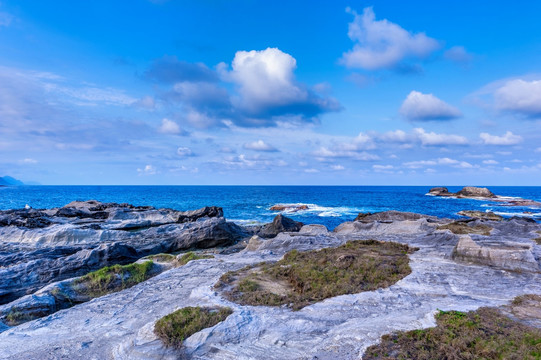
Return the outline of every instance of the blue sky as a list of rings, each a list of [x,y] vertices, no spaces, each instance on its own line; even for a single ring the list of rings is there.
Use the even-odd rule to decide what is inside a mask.
[[[202,184],[503,185],[540,185],[541,165],[541,41],[541,3],[529,1],[426,2],[352,1],[292,1],[282,2],[202,0],[198,1],[155,0],[71,2],[59,1],[0,1],[0,174],[45,184]]]

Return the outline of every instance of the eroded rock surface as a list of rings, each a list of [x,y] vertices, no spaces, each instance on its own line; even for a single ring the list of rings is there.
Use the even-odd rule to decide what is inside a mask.
[[[217,254],[214,259],[193,261],[182,267],[169,270],[129,289],[60,311],[48,317],[8,329],[0,334],[0,359],[54,359],[58,358],[81,359],[176,359],[181,356],[177,350],[165,348],[152,330],[157,320],[179,308],[187,306],[227,306],[235,311],[224,322],[190,336],[184,343],[183,356],[196,359],[359,359],[367,347],[379,341],[381,335],[397,330],[411,330],[435,325],[434,314],[438,309],[468,311],[484,306],[502,306],[520,294],[541,294],[541,273],[534,271],[507,271],[502,268],[452,260],[452,254],[461,236],[436,228],[449,220],[430,221],[421,215],[418,219],[358,221],[344,223],[332,232],[321,226],[305,225],[297,232],[283,232],[270,239],[257,238],[252,241],[254,248],[228,255]],[[223,273],[263,261],[276,261],[291,249],[308,250],[341,245],[347,240],[370,239],[399,242],[420,248],[410,258],[411,274],[388,288],[331,298],[296,311],[278,307],[243,306],[227,301],[213,287]],[[540,229],[540,224],[514,219],[506,222],[477,220],[471,223],[485,224],[493,229],[489,235],[467,235],[479,246],[486,247],[488,243],[500,244],[529,244],[534,261],[539,263],[540,247],[530,240]]]
[[[102,203],[95,201],[73,202],[60,209],[40,210],[28,209],[4,211],[0,212],[0,273],[0,304],[6,303],[24,295],[32,293],[49,283],[73,277],[79,276],[107,265],[130,263],[146,255],[192,248],[206,248],[229,245],[243,238],[252,235],[249,231],[225,220],[221,208],[207,207],[198,210],[185,212],[168,209],[155,209],[151,207],[137,207],[127,204]]]

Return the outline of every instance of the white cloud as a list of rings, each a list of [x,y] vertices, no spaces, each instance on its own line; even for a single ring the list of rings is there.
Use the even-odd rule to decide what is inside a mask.
[[[332,170],[339,171],[345,170],[345,167],[341,165],[332,165],[331,168]]]
[[[459,135],[447,134],[439,134],[432,132],[427,132],[421,128],[417,128],[413,131],[423,145],[429,146],[452,145],[464,145],[468,144],[468,140],[464,137]]]
[[[183,132],[179,125],[177,123],[166,118],[165,117],[162,121],[161,125],[158,130],[160,133],[178,135],[176,134],[180,134]]]
[[[376,171],[388,171],[393,169],[394,167],[391,165],[373,165],[372,168]]]
[[[473,168],[474,166],[468,162],[447,158],[439,158],[435,160],[425,160],[406,162],[402,164],[409,168],[415,169],[427,166],[433,166],[437,165],[446,166],[450,166],[458,168]]]
[[[459,63],[465,64],[470,62],[473,58],[473,56],[467,52],[465,48],[462,46],[455,46],[445,51],[444,56],[445,58],[454,62]]]
[[[329,158],[350,158],[356,160],[366,161],[370,161],[379,160],[379,156],[365,152],[360,152],[349,150],[343,150],[335,149],[337,150],[330,149],[326,147],[321,147],[312,153],[318,161],[324,161]]]
[[[268,48],[260,51],[237,51],[231,66],[231,71],[221,70],[222,75],[225,79],[235,83],[240,96],[231,98],[234,105],[251,116],[278,116],[300,114],[308,118],[316,116],[325,111],[334,111],[339,109],[338,103],[330,98],[322,98],[295,81],[294,72],[297,66],[295,58],[277,48]]]
[[[37,164],[38,162],[37,160],[30,158],[25,158],[20,161],[20,163],[25,164]]]
[[[136,104],[138,100],[128,95],[122,90],[108,87],[106,88],[91,87],[75,88],[71,88],[49,84],[48,89],[50,91],[55,91],[73,98],[77,101],[76,105],[87,105],[94,106],[98,103],[102,103],[108,105],[123,106]]]
[[[305,169],[304,172],[307,173],[318,173],[319,171],[319,170],[312,168],[308,169]]]
[[[147,164],[143,169],[139,168],[138,167],[137,171],[139,174],[140,175],[153,175],[157,174],[157,170],[153,165]]]
[[[426,94],[416,91],[411,91],[402,104],[400,111],[401,115],[410,120],[418,120],[422,121],[433,120],[450,120],[462,116],[462,113],[456,108],[444,102],[432,94]]]
[[[402,130],[396,130],[394,131],[389,131],[385,133],[380,136],[380,139],[387,142],[405,142],[411,139],[411,138],[407,133]]]
[[[245,143],[243,147],[246,149],[255,151],[270,152],[275,152],[279,151],[276,148],[269,144],[261,140],[257,140],[259,141],[249,142],[251,143]]]
[[[499,162],[495,160],[491,159],[489,160],[482,160],[483,164],[488,165],[495,165],[499,164]]]
[[[541,152],[541,147],[539,147],[535,149],[535,152]]]
[[[135,102],[135,105],[141,108],[145,109],[152,110],[156,108],[156,104],[155,99],[151,96],[144,96],[144,97]]]
[[[181,156],[182,157],[189,157],[194,155],[192,150],[188,147],[179,147],[177,150],[177,155]]]
[[[522,115],[537,117],[541,116],[541,80],[526,81],[521,79],[508,80],[503,86],[502,86],[495,90],[494,96],[496,107],[501,110],[515,112]]]
[[[424,33],[418,33],[414,34],[404,29],[398,25],[387,20],[375,20],[375,15],[372,7],[366,7],[360,15],[349,8],[346,10],[353,15],[354,19],[349,25],[348,37],[355,42],[353,49],[343,54],[342,61],[347,67],[356,68],[360,68],[368,70],[376,70],[386,68],[393,68],[400,64],[403,60],[411,58],[425,58],[440,47],[438,41],[425,35]]]
[[[492,135],[488,133],[480,133],[480,137],[483,141],[484,144],[491,145],[502,145],[506,146],[511,145],[515,145],[521,143],[523,140],[520,135],[514,135],[512,132],[508,131],[502,136]]]

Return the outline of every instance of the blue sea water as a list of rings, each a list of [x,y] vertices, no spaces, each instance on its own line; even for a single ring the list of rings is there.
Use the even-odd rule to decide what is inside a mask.
[[[21,208],[28,204],[34,208],[60,207],[74,200],[88,200],[93,199],[105,202],[130,203],[136,205],[148,205],[160,208],[171,208],[179,210],[190,210],[213,205],[223,207],[225,218],[244,224],[270,222],[277,213],[268,209],[274,204],[307,204],[310,209],[291,213],[285,215],[305,223],[322,224],[332,229],[342,222],[353,220],[359,212],[373,212],[389,210],[407,211],[443,217],[457,218],[459,210],[469,210],[492,211],[504,216],[526,216],[541,221],[541,209],[537,208],[503,206],[495,202],[466,199],[457,199],[426,196],[430,186],[20,186],[16,187],[0,187],[0,209]],[[541,187],[489,187],[495,194],[541,201]],[[449,187],[449,191],[458,191],[461,187]]]

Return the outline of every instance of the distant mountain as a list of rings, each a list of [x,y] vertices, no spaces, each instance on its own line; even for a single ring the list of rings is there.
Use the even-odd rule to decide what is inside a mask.
[[[8,176],[3,176],[5,177],[0,177],[0,186],[14,186],[25,185],[23,182],[12,177]]]

